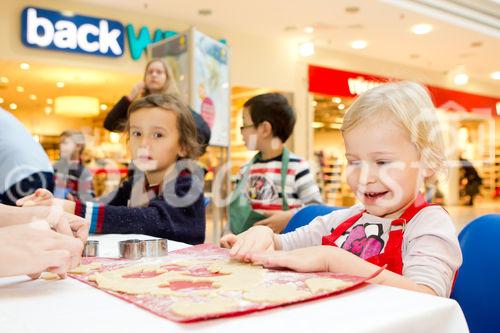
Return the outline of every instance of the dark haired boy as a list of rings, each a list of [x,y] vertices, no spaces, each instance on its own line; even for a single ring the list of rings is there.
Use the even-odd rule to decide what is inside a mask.
[[[240,129],[246,146],[250,150],[259,150],[258,154],[242,167],[238,175],[237,184],[230,207],[230,218],[229,229],[236,234],[240,233],[255,225],[265,225],[277,232],[282,232],[297,209],[305,205],[322,203],[320,192],[306,161],[287,150],[284,144],[292,133],[296,119],[294,111],[284,96],[277,93],[269,93],[256,96],[248,100],[243,106],[243,125]]]

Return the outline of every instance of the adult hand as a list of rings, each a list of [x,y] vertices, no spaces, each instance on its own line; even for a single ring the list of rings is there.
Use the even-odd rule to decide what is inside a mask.
[[[266,226],[272,229],[276,233],[280,233],[284,230],[291,218],[295,212],[293,209],[288,211],[278,211],[270,213],[264,213],[265,216],[269,216],[267,218],[254,224],[257,225]]]
[[[59,274],[63,278],[67,271],[77,266],[80,260],[83,247],[83,242],[77,238],[71,237],[52,231],[46,222],[38,221],[27,224],[16,225],[0,228],[0,241],[2,245],[2,251],[0,251],[0,276],[11,276],[24,274],[28,274],[32,276],[38,276],[40,272],[47,271]]]
[[[145,87],[145,85],[143,81],[140,82],[134,85],[129,95],[128,96],[129,101],[132,101],[136,99],[143,91]]]

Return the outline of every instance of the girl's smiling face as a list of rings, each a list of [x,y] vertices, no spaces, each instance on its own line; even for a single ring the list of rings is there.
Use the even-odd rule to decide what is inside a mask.
[[[177,126],[177,115],[172,111],[156,107],[139,109],[131,113],[129,119],[129,145],[134,163],[140,170],[147,172],[163,172],[176,162],[178,156],[185,156],[184,152],[179,143],[179,132]]]
[[[384,120],[383,124],[366,121],[349,130],[343,134],[348,164],[346,172],[347,182],[358,199],[363,203],[369,214],[387,218],[397,218],[414,200],[423,182],[423,170],[420,166],[420,154],[415,145],[411,142],[409,133],[401,126],[390,120]]]

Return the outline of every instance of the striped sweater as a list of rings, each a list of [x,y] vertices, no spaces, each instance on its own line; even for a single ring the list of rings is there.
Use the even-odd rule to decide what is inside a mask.
[[[260,213],[283,210],[281,173],[282,161],[281,155],[272,159],[266,160],[258,159],[250,168],[245,192],[251,203],[252,209]],[[286,197],[289,209],[295,209],[300,208],[305,205],[316,204],[322,204],[322,198],[318,187],[310,170],[308,162],[290,152],[285,189]],[[248,167],[249,162],[241,168],[236,180],[238,182],[242,179],[243,173]]]
[[[149,188],[150,201],[143,207],[128,207],[132,191],[133,176],[129,177],[117,190],[98,202],[76,202],[75,215],[81,216],[90,222],[90,233],[105,234],[115,233],[120,234],[143,234],[191,244],[203,243],[205,238],[205,215],[204,198],[203,193],[189,201],[190,190],[192,186],[203,188],[194,183],[204,181],[194,177],[189,173],[183,172],[174,180],[164,186],[171,194],[165,195]],[[191,204],[180,206],[169,199],[172,195],[178,198],[186,198]]]

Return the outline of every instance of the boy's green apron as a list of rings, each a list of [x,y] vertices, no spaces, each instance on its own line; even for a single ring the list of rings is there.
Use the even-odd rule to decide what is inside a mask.
[[[232,233],[237,234],[244,232],[251,227],[257,222],[267,218],[267,216],[261,214],[253,210],[252,210],[250,202],[246,193],[245,192],[250,169],[252,164],[253,164],[260,158],[261,154],[259,153],[253,157],[244,173],[242,178],[238,183],[235,190],[232,195],[229,209],[230,217],[229,221],[230,223],[230,229]],[[287,201],[285,188],[289,159],[289,151],[284,147],[282,157],[281,180],[283,210],[287,210],[289,209]]]

